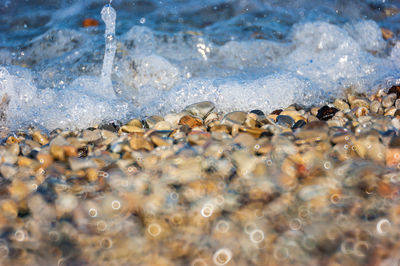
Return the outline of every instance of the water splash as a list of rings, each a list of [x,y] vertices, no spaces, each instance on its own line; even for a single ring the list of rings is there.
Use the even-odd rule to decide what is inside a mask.
[[[102,81],[104,85],[108,88],[112,88],[111,74],[116,50],[115,30],[116,18],[116,13],[115,9],[111,5],[112,0],[110,3],[105,5],[101,11],[101,17],[106,25],[105,34],[105,44],[106,44],[104,57],[101,76]]]

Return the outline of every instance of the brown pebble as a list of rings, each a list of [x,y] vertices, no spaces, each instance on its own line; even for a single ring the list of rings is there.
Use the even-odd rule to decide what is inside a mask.
[[[400,148],[388,148],[386,152],[386,165],[390,167],[398,167],[400,162]]]
[[[391,108],[390,106],[387,110],[386,108],[384,115],[387,116],[394,116],[396,111],[398,110],[393,106]]]
[[[32,159],[22,156],[19,156],[18,159],[18,166],[24,167],[22,166],[28,166],[32,165],[33,161]]]
[[[86,172],[86,177],[89,182],[93,182],[97,180],[98,178],[98,171],[94,168],[88,168]]]
[[[344,101],[345,100],[340,99],[336,99],[334,102],[335,107],[342,111],[350,108],[349,104]]]
[[[180,119],[178,124],[181,125],[186,125],[190,127],[188,128],[192,128],[196,127],[204,125],[203,124],[202,119],[189,115],[185,115]]]
[[[396,93],[391,93],[387,95],[388,96],[383,97],[382,101],[382,105],[385,109],[386,108],[393,106],[394,102],[396,101],[397,95]]]
[[[125,132],[126,133],[143,133],[145,130],[143,128],[135,126],[127,125],[122,126],[119,130],[119,133]]]
[[[153,144],[146,139],[142,137],[137,135],[133,135],[130,140],[129,142],[132,149],[137,150],[143,149],[149,151],[153,150],[154,148]]]
[[[64,151],[63,147],[61,146],[56,145],[52,145],[50,148],[50,154],[57,160],[64,161],[66,157]]]
[[[165,147],[170,146],[172,145],[172,141],[167,140],[160,137],[154,134],[152,135],[150,136],[152,137],[150,137],[152,141],[156,146],[161,147]]]
[[[48,142],[48,137],[44,134],[43,134],[39,131],[35,131],[32,135],[34,140],[42,145],[44,145],[48,144],[49,140]]]
[[[215,125],[210,128],[210,132],[223,132],[227,134],[231,133],[230,132],[229,128],[227,127],[229,126],[223,125]]]
[[[17,179],[14,179],[8,189],[11,196],[13,198],[16,200],[21,200],[25,198],[30,192],[30,191],[27,185],[23,182]]]
[[[385,40],[387,40],[393,38],[394,34],[391,30],[385,28],[381,28],[382,36]]]
[[[41,165],[41,167],[45,169],[53,163],[53,157],[51,155],[47,154],[38,154],[37,157],[37,159]]]
[[[142,128],[142,124],[140,120],[138,119],[133,119],[131,120],[127,123],[125,124],[128,126],[132,126],[140,128]]]
[[[62,147],[66,156],[69,157],[74,157],[78,156],[78,152],[76,147],[67,145]]]

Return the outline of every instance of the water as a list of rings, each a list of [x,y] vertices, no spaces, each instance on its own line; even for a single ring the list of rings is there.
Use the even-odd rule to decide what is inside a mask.
[[[310,105],[322,104],[333,97],[341,97],[347,88],[366,93],[400,83],[400,42],[397,37],[400,30],[400,15],[396,13],[400,5],[399,1],[318,1],[209,0],[205,1],[134,1],[116,0],[111,3],[116,12],[116,23],[112,7],[105,6],[109,1],[43,0],[1,1],[0,9],[0,97],[7,95],[8,105],[3,110],[1,123],[13,129],[33,125],[48,129],[61,128],[82,128],[113,120],[125,120],[131,117],[179,111],[188,104],[204,100],[214,101],[220,111],[260,109],[268,111],[295,103]],[[95,18],[100,24],[96,27],[83,28],[82,21],[86,18]],[[394,34],[393,39],[383,40],[381,27],[391,30]]]

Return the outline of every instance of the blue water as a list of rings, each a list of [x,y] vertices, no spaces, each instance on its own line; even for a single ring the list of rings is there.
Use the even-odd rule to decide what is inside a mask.
[[[212,100],[220,111],[259,109],[269,111],[295,102],[306,105],[322,104],[332,97],[340,97],[347,88],[366,93],[400,82],[400,43],[398,36],[400,29],[400,1],[247,1],[243,0],[233,1],[135,1],[113,0],[112,5],[117,12],[116,31],[117,51],[113,66],[112,83],[107,89],[99,83],[103,61],[105,45],[104,34],[105,27],[99,12],[108,1],[27,0],[11,1],[3,0],[0,5],[0,95],[10,98],[5,124],[13,129],[33,124],[49,129],[58,128],[82,128],[110,120],[180,111],[185,105],[202,100]],[[86,17],[99,21],[99,26],[84,28],[81,23]],[[393,37],[387,41],[382,38],[381,27],[393,31]]]

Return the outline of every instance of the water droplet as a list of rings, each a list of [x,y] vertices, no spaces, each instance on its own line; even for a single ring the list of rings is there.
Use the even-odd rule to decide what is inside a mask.
[[[105,249],[109,249],[111,248],[113,244],[111,239],[108,237],[102,239],[100,245],[101,243],[101,247]]]
[[[220,222],[219,220],[216,226],[216,228],[219,232],[224,233],[228,232],[230,228],[230,226],[228,222],[224,220],[220,220]]]
[[[341,248],[342,253],[347,254],[351,254],[353,252],[355,244],[355,241],[352,239],[345,239],[347,240],[343,241],[340,248]]]
[[[118,200],[114,200],[111,205],[113,210],[119,210],[121,208],[121,204]]]
[[[383,235],[387,234],[389,231],[391,227],[391,222],[390,224],[389,220],[385,219],[381,219],[377,224],[376,229],[378,233],[378,234]]]
[[[285,247],[276,247],[274,250],[273,255],[275,259],[280,260],[285,260],[289,257],[289,253],[287,248]]]
[[[300,229],[302,225],[302,221],[298,218],[296,218],[292,219],[289,223],[289,227],[293,230],[298,230]]]
[[[200,258],[196,258],[196,259],[192,261],[191,266],[207,266],[207,264],[204,260]]]
[[[254,230],[250,233],[250,239],[253,243],[257,244],[261,243],[264,239],[264,235],[263,231],[262,231],[258,229]]]
[[[7,246],[5,245],[0,245],[0,258],[4,258],[8,256],[9,252],[9,250]]]
[[[212,204],[205,204],[201,210],[201,215],[206,218],[211,217],[209,216],[213,216],[212,215],[214,208]]]
[[[106,222],[101,220],[102,221],[98,221],[97,223],[97,227],[98,231],[105,231],[107,228],[107,224]]]
[[[331,203],[336,204],[338,204],[339,203],[341,198],[340,194],[334,193],[336,194],[332,194],[330,198]]]
[[[245,224],[244,229],[245,233],[249,235],[250,235],[253,230],[257,229],[257,228],[256,224],[252,222],[249,222]]]
[[[50,231],[49,234],[49,239],[54,242],[57,242],[60,238],[60,236],[58,232],[56,231]]]
[[[90,209],[89,209],[88,213],[90,217],[97,217],[98,213],[96,209],[92,208]]]
[[[215,252],[213,256],[213,260],[214,264],[219,265],[225,265],[230,261],[232,257],[232,253],[230,249],[224,248],[222,248]]]
[[[171,192],[170,194],[170,198],[175,201],[179,199],[179,194],[175,192]]]
[[[14,235],[15,235],[15,239],[20,242],[24,240],[25,238],[25,233],[21,230],[17,230]]]
[[[162,232],[162,229],[160,225],[156,223],[153,223],[148,226],[147,231],[151,236],[156,237]]]
[[[354,249],[354,254],[357,256],[361,257],[365,257],[368,253],[369,246],[367,242],[363,241],[359,241],[355,244]]]
[[[331,163],[329,162],[325,162],[324,164],[324,168],[328,170],[329,169],[331,168]]]

